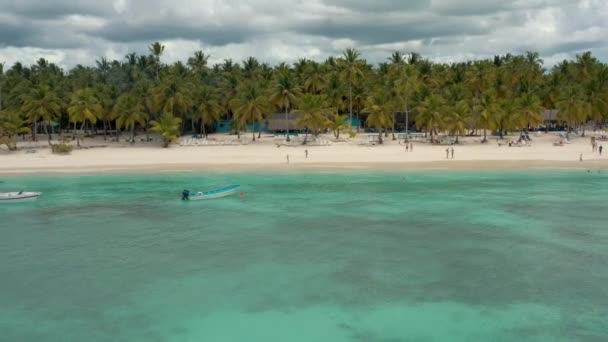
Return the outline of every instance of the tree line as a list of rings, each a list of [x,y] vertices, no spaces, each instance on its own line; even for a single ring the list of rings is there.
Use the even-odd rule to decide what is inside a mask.
[[[406,116],[405,129],[415,129],[429,134],[432,142],[442,132],[458,137],[467,134],[483,134],[485,142],[487,131],[503,132],[526,129],[542,123],[541,110],[559,109],[558,118],[573,128],[594,120],[599,122],[606,120],[608,112],[608,66],[587,52],[546,69],[538,53],[528,52],[522,55],[503,55],[488,59],[454,63],[435,63],[416,53],[395,52],[382,63],[371,66],[356,49],[346,49],[340,57],[330,57],[323,62],[301,59],[292,65],[285,63],[272,66],[251,56],[239,64],[229,59],[210,67],[206,53],[198,51],[184,63],[180,61],[168,65],[160,61],[166,47],[156,42],[151,44],[147,55],[128,54],[120,61],[103,58],[96,60],[94,67],[78,65],[67,71],[41,58],[34,65],[26,66],[19,62],[10,67],[0,64],[0,135],[3,142],[13,142],[18,134],[31,134],[35,141],[41,124],[50,141],[49,123],[57,122],[61,129],[81,132],[88,129],[103,130],[104,136],[126,130],[133,142],[136,128],[160,133],[166,146],[188,130],[206,135],[209,127],[219,120],[230,120],[232,132],[240,135],[248,125],[254,125],[252,139],[256,139],[256,130],[270,113],[285,113],[285,131],[289,133],[289,112],[298,113],[297,124],[313,134],[331,129],[337,139],[355,118],[364,118],[365,126],[376,130],[381,138],[391,133],[394,140],[398,118]]]

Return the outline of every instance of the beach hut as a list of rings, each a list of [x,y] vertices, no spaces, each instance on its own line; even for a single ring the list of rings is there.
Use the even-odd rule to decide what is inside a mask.
[[[285,113],[274,113],[269,115],[267,119],[267,130],[270,132],[284,132],[288,126],[290,132],[303,130],[304,128],[299,125],[297,121],[299,114],[295,113],[288,113],[286,121],[286,117]]]

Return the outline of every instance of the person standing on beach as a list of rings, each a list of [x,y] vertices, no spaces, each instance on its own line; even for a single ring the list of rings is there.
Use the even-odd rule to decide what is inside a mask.
[[[408,152],[409,152],[409,145],[407,142],[405,145],[405,151]]]
[[[600,157],[602,154],[603,147],[604,146],[600,145],[598,150],[599,152]]]
[[[454,150],[452,146],[451,151],[451,158],[454,159]]]
[[[580,154],[579,159],[580,162],[584,161],[583,160],[583,156],[584,155]]]
[[[290,158],[288,153],[286,156],[287,165],[288,164],[290,164]]]
[[[308,151],[309,150],[305,149],[305,158],[308,159]]]
[[[446,159],[449,159],[449,148],[450,147],[446,148]]]
[[[413,152],[413,142],[411,142],[410,145],[410,152]]]

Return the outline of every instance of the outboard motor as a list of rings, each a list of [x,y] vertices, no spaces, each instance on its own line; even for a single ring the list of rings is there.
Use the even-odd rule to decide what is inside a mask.
[[[182,200],[189,200],[189,196],[190,194],[189,190],[183,190],[182,195]]]

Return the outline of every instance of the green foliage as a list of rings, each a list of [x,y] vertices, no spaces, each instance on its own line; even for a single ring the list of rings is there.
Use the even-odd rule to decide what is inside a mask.
[[[327,127],[328,121],[327,116],[331,111],[327,103],[326,97],[322,95],[305,94],[300,101],[298,105],[298,110],[294,111],[300,114],[297,120],[298,124],[302,126],[316,134],[323,128]]]
[[[74,147],[73,146],[66,143],[61,143],[57,144],[52,144],[51,147],[52,153],[59,154],[68,154],[72,152]]]
[[[169,147],[170,143],[174,142],[178,139],[179,133],[179,127],[182,119],[174,117],[170,112],[166,112],[157,120],[151,121],[151,130],[160,134],[162,138],[164,148]]]
[[[608,66],[590,53],[583,53],[546,70],[538,53],[497,56],[491,59],[453,63],[435,63],[416,53],[395,52],[383,63],[372,65],[355,49],[346,49],[340,57],[331,57],[321,63],[302,58],[292,65],[281,63],[275,67],[251,57],[241,62],[228,59],[216,65],[208,65],[209,56],[198,50],[186,61],[167,64],[162,61],[166,49],[160,42],[149,45],[149,51],[142,55],[130,53],[120,60],[98,59],[91,68],[79,65],[67,71],[41,57],[30,67],[17,62],[12,66],[0,65],[0,111],[16,112],[32,126],[32,134],[35,140],[39,123],[60,122],[61,129],[72,128],[76,124],[109,130],[130,130],[132,142],[137,128],[147,129],[149,120],[160,121],[159,114],[167,112],[184,120],[193,119],[192,129],[206,134],[205,127],[219,120],[229,120],[238,133],[246,124],[261,123],[265,116],[276,111],[287,113],[292,111],[311,112],[304,105],[312,99],[303,100],[305,95],[323,96],[324,115],[304,119],[314,132],[329,126],[337,137],[345,128],[339,117],[357,115],[370,126],[386,132],[395,129],[396,118],[402,119],[405,113],[415,122],[418,130],[427,130],[433,139],[439,134],[462,135],[464,130],[492,130],[525,129],[543,122],[540,114],[543,109],[560,109],[559,118],[575,127],[592,120],[600,122],[608,118]],[[182,131],[187,128],[183,124],[178,127]]]

